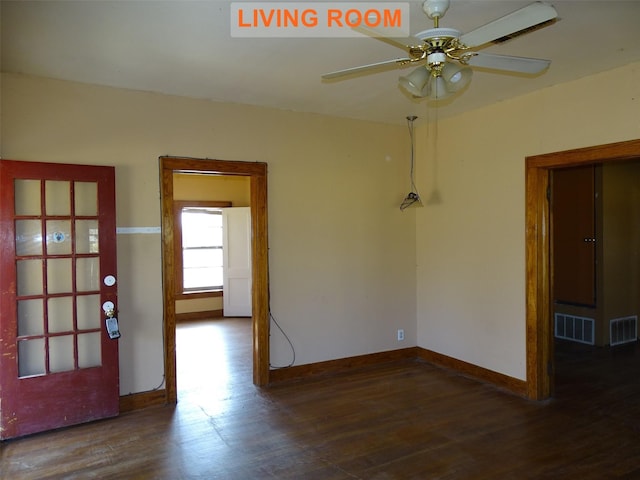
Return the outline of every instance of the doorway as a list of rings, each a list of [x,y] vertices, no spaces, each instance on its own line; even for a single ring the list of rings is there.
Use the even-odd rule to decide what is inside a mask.
[[[548,201],[551,169],[637,159],[640,158],[640,140],[623,142],[528,157],[526,160],[526,327],[527,396],[532,399],[543,400],[552,396],[554,385],[554,364],[553,347],[554,337],[551,320],[552,314],[552,282],[550,268],[550,210]]]
[[[162,216],[162,245],[164,308],[164,331],[166,394],[167,403],[177,403],[176,352],[175,272],[173,196],[173,173],[192,173],[248,176],[250,180],[251,240],[252,287],[252,308],[253,384],[261,386],[269,383],[269,324],[267,221],[266,207],[267,169],[266,163],[211,160],[174,157],[160,157]]]

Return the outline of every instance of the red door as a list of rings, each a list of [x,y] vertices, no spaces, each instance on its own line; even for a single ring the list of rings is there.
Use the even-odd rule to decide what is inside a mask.
[[[0,160],[0,440],[118,415],[119,400],[118,340],[110,338],[105,327],[106,309],[114,311],[117,304],[116,275],[115,178],[114,167],[72,165]]]

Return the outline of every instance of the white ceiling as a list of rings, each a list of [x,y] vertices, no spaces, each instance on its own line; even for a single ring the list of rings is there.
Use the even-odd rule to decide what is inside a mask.
[[[389,123],[404,123],[407,115],[430,116],[434,105],[408,98],[397,86],[398,76],[407,74],[412,68],[383,72],[330,83],[320,81],[321,74],[341,69],[405,56],[403,51],[373,38],[233,38],[230,33],[230,1],[207,0],[139,1],[109,1],[103,0],[63,1],[1,0],[2,71],[29,74],[88,83],[222,101],[333,115]],[[440,118],[640,60],[640,1],[554,0],[560,18],[554,24],[503,43],[487,47],[486,52],[551,59],[549,71],[535,78],[476,71],[470,87],[457,98],[441,102],[438,112]],[[464,33],[528,4],[530,0],[452,0],[450,9],[440,23],[440,27],[453,27]],[[411,0],[411,34],[433,27],[421,9],[421,0]]]

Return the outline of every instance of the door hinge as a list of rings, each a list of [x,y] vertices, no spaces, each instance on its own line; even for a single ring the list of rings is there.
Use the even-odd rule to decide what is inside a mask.
[[[546,195],[547,201],[550,201],[551,199],[551,189],[549,185],[548,184],[546,191]]]

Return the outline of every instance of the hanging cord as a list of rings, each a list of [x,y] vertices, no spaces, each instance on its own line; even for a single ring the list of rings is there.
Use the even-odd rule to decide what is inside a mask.
[[[273,322],[285,338],[290,346],[292,354],[292,359],[290,363],[286,365],[282,366],[275,366],[270,363],[270,368],[274,369],[278,369],[289,368],[295,364],[296,356],[296,352],[294,346],[292,342],[288,336],[284,331],[272,313],[270,304],[271,300],[270,283],[270,273],[271,272],[267,271],[267,284],[269,303],[269,317]]]
[[[438,157],[438,115],[439,109],[436,103],[435,110],[435,114],[434,135],[434,161],[437,161]]]
[[[411,191],[405,198],[402,202],[400,206],[400,210],[403,211],[410,206],[417,202],[420,202],[420,198],[417,192],[417,188],[415,184],[414,175],[414,120],[418,117],[414,116],[407,116],[407,123],[409,132],[411,144],[410,157],[410,185]]]
[[[438,179],[438,115],[439,110],[437,102],[436,102],[433,109],[427,107],[427,133],[428,157],[431,158],[432,164],[432,171],[433,185],[432,190],[427,199],[426,204],[429,205],[436,205],[442,203],[441,195],[439,191],[437,183]],[[432,109],[435,112],[432,114]]]
[[[269,309],[269,314],[270,318],[280,331],[283,335],[289,344],[291,348],[293,358],[289,364],[284,366],[274,366],[270,364],[270,367],[274,369],[279,369],[288,368],[294,365],[296,358],[296,354],[295,349],[290,339],[281,327]]]
[[[435,122],[433,136],[434,136],[433,141],[429,137],[429,144],[433,144],[432,165],[432,177],[433,179],[432,190],[427,200],[427,205],[436,205],[441,203],[442,199],[438,187],[438,138],[438,108],[436,104],[435,111]]]
[[[162,380],[158,386],[151,391],[156,391],[161,389],[164,386],[166,378],[164,374],[163,373]]]
[[[408,126],[411,144],[411,151],[410,174],[410,183],[412,192],[417,192],[414,179],[414,124],[414,120],[418,117],[412,116],[414,117],[407,117]]]

